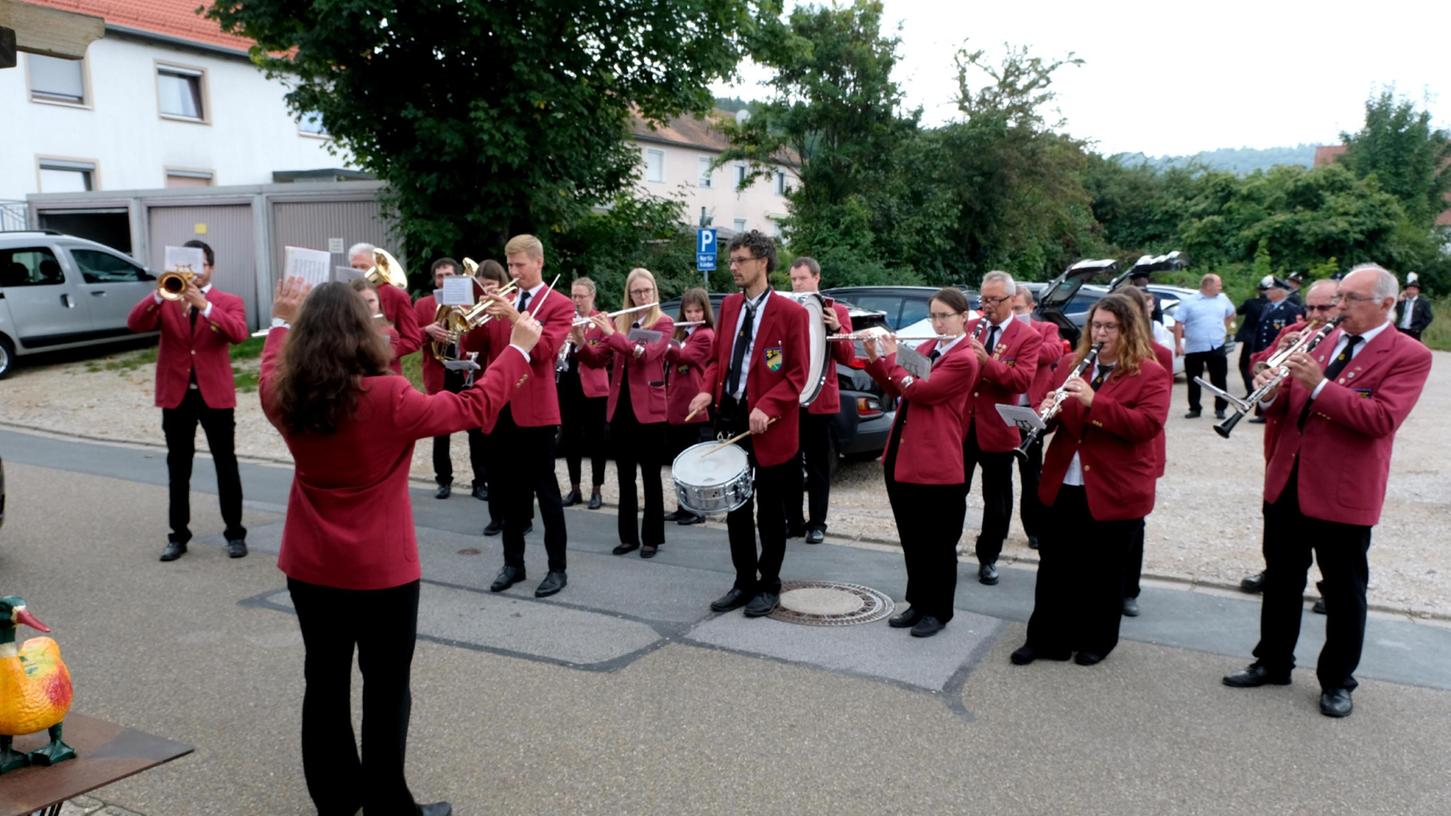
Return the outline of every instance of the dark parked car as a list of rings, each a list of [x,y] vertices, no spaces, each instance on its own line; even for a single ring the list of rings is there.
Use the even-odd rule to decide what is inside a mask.
[[[882,391],[864,370],[865,364],[858,349],[858,358],[852,365],[834,364],[840,389],[841,409],[832,424],[832,446],[838,455],[854,458],[876,456],[884,449],[894,416]],[[879,311],[864,308],[828,293],[822,293],[846,306],[855,331],[885,324],[886,315]],[[680,300],[676,298],[661,304],[662,311],[673,318],[679,314]],[[726,293],[710,293],[712,311],[717,317]]]

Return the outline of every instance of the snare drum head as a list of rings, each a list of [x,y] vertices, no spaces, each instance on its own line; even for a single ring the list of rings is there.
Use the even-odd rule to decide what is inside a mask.
[[[827,376],[830,357],[826,339],[827,335],[824,319],[824,311],[826,306],[818,293],[804,293],[796,296],[798,300],[808,311],[809,344],[808,365],[806,384],[799,401],[802,406],[809,405],[819,394]]]
[[[696,487],[715,487],[731,483],[740,477],[749,467],[747,454],[741,447],[733,444],[721,448],[719,442],[707,442],[694,445],[681,452],[676,458],[672,466],[672,476],[674,480]]]

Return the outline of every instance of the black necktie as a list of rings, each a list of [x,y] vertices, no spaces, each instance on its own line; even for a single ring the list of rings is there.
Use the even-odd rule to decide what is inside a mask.
[[[929,361],[934,364],[940,358],[941,354],[940,349],[935,348],[929,353],[928,357]]]
[[[990,329],[984,348],[987,352],[991,353],[995,345],[998,331],[998,327],[994,324]]]
[[[195,306],[189,307],[189,317],[191,328],[195,327],[198,315],[198,310]]]
[[[1090,383],[1092,390],[1097,391],[1106,379],[1113,373],[1114,366],[1098,366],[1097,371]]]
[[[1347,343],[1341,351],[1330,363],[1324,371],[1324,378],[1333,382],[1349,363],[1354,349],[1363,338],[1358,335],[1346,334]],[[1312,400],[1307,400],[1297,421],[1297,427],[1302,430],[1310,414]]]
[[[524,312],[530,298],[530,293],[528,290],[524,290],[521,294],[516,309],[520,312]]]
[[[739,387],[746,351],[751,343],[754,329],[754,318],[758,303],[746,301],[744,318],[733,350],[731,364],[727,382],[727,394],[733,397]]]

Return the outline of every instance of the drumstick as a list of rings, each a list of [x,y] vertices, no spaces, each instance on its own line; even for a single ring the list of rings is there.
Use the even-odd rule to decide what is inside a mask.
[[[681,424],[688,424],[693,417],[699,413],[700,409],[696,409],[689,412],[684,419]]]
[[[726,440],[702,454],[702,459],[711,455],[727,447],[728,447],[750,435],[752,432],[748,430]],[[768,425],[775,422],[777,418],[773,417],[768,420]]]

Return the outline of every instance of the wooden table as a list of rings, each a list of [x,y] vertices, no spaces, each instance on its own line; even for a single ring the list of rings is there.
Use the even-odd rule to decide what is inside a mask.
[[[0,776],[0,816],[25,816],[33,813],[58,814],[65,800],[81,795],[192,752],[192,746],[77,713],[72,711],[64,722],[63,740],[77,751],[78,757],[49,767],[31,766]],[[14,751],[27,752],[41,748],[50,741],[45,732],[15,738]]]

